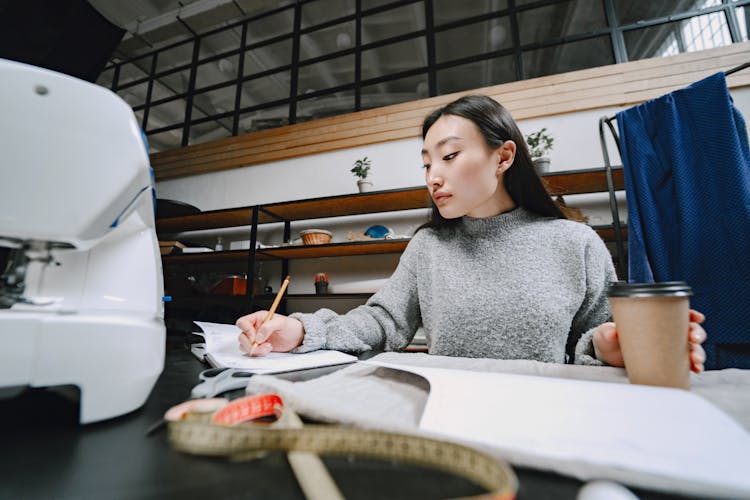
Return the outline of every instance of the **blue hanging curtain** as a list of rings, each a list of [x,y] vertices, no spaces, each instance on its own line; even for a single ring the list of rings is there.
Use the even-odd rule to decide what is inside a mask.
[[[750,216],[750,153],[745,122],[733,104],[727,88],[724,73],[718,73],[692,85],[617,114],[628,207],[628,244],[629,278],[631,282],[644,282],[684,280],[692,286],[695,294],[691,302],[692,307],[706,314],[708,368],[750,367]]]

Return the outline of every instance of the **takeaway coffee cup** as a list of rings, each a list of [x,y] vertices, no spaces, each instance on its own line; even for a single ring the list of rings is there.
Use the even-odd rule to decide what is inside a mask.
[[[690,385],[690,369],[688,336],[689,320],[689,298],[692,294],[691,287],[684,282],[673,282],[630,284],[623,282],[610,283],[608,294],[628,377],[631,383],[689,389]]]

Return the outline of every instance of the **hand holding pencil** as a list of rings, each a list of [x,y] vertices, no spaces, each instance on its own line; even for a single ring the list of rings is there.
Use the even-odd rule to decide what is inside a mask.
[[[239,349],[251,356],[264,356],[273,351],[278,352],[287,352],[300,345],[304,336],[304,329],[301,323],[296,319],[275,313],[291,278],[287,275],[269,311],[259,311],[242,317],[237,320],[236,324],[242,331],[239,337]]]

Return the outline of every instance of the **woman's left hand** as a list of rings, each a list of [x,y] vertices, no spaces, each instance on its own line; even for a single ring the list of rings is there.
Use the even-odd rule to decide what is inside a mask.
[[[620,347],[618,335],[616,329],[615,323],[609,322],[598,326],[593,337],[594,350],[597,358],[610,366],[624,367],[624,361]],[[705,352],[701,344],[705,341],[707,336],[705,331],[700,324],[705,320],[705,316],[701,313],[691,309],[689,315],[688,342],[689,340],[690,350],[689,354],[691,366],[691,370],[696,373],[700,373],[704,370]]]

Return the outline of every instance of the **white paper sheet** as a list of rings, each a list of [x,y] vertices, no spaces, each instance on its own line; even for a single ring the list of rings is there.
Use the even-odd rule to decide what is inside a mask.
[[[272,353],[262,357],[249,357],[239,349],[238,336],[242,331],[234,325],[195,321],[194,323],[202,329],[205,340],[207,355],[215,366],[219,367],[238,368],[255,373],[267,374],[356,362],[357,357],[337,351],[323,350],[300,354],[282,353]]]
[[[544,458],[549,463],[558,464],[557,470],[565,473],[568,466],[581,463],[596,466],[599,477],[621,481],[635,473],[674,480],[674,492],[750,498],[750,435],[731,418],[701,397],[683,390],[597,382],[397,365],[375,362],[379,365],[414,372],[430,380],[430,392],[420,425],[426,431],[489,447],[516,457]]]

